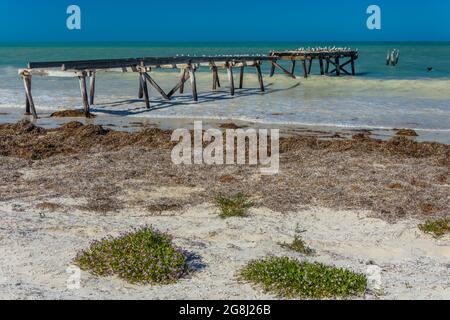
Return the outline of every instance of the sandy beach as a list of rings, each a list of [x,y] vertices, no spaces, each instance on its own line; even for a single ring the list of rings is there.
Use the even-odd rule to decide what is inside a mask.
[[[83,123],[66,118],[63,125],[49,118],[46,129],[25,121],[0,125],[0,213],[2,220],[0,231],[0,299],[275,299],[279,298],[237,280],[236,273],[250,260],[270,255],[295,257],[301,260],[316,261],[364,273],[373,265],[381,269],[381,288],[370,287],[363,299],[450,299],[450,240],[448,235],[437,239],[420,231],[416,226],[427,219],[447,217],[450,209],[449,160],[449,146],[437,143],[418,143],[411,138],[397,136],[392,132],[374,140],[367,131],[340,132],[291,128],[285,131],[280,143],[280,173],[275,176],[263,176],[256,166],[176,166],[170,160],[170,130],[160,124],[136,124],[132,130]],[[80,289],[67,289],[68,269],[79,250],[86,248],[91,241],[144,225],[151,225],[172,235],[176,244],[193,253],[189,261],[193,272],[175,284],[160,286],[131,285],[115,277],[101,278],[82,271]],[[255,203],[247,218],[219,219],[214,199],[217,194],[231,194],[239,191],[247,193]],[[302,237],[317,253],[309,257],[282,249],[278,243],[293,238],[296,224],[305,230]],[[221,126],[217,122],[208,126]]]

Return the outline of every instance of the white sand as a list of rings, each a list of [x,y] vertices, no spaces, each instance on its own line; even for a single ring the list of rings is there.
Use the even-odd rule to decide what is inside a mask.
[[[348,212],[317,208],[289,214],[276,213],[264,208],[252,209],[249,218],[233,218],[225,220],[218,218],[214,206],[206,204],[179,212],[166,213],[161,216],[149,216],[142,212],[125,210],[117,214],[102,215],[78,211],[45,213],[45,217],[40,216],[39,211],[27,208],[30,204],[0,203],[0,299],[191,299],[267,299],[276,298],[246,284],[238,283],[235,278],[237,270],[250,260],[268,255],[286,255],[348,268],[360,272],[366,273],[372,262],[381,267],[381,290],[372,290],[366,295],[366,299],[450,299],[450,237],[438,240],[423,234],[416,227],[418,221],[408,220],[392,225],[378,219],[368,218],[366,212]],[[116,235],[133,227],[147,224],[152,225],[173,235],[176,244],[199,255],[202,260],[197,262],[199,270],[176,284],[163,286],[140,286],[130,285],[117,278],[98,278],[85,272],[81,273],[81,288],[73,290],[67,288],[66,282],[69,276],[66,270],[78,250],[86,248],[91,240],[101,238],[107,235]],[[292,240],[297,222],[306,232],[302,235],[306,242],[317,251],[316,256],[307,257],[281,249],[277,242]],[[67,204],[81,199],[59,199]],[[26,209],[22,212],[16,209],[21,205]]]

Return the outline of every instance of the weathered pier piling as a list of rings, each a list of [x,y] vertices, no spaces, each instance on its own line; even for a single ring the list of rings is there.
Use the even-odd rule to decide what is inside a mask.
[[[394,50],[388,52],[386,60],[386,65],[391,66],[395,66],[398,64],[400,56],[400,50],[396,49],[392,49]]]
[[[282,70],[284,74],[295,79],[295,69],[297,60],[301,61],[305,79],[311,72],[313,60],[319,60],[321,75],[337,73],[338,77],[342,73],[355,75],[355,61],[358,57],[358,51],[342,48],[321,48],[307,50],[301,49],[290,51],[274,51],[267,55],[229,55],[192,57],[188,56],[117,59],[70,61],[29,62],[28,68],[19,70],[19,75],[23,78],[26,100],[26,107],[25,114],[38,118],[31,91],[32,76],[67,77],[78,78],[84,113],[85,117],[90,117],[90,106],[95,104],[96,76],[99,72],[133,72],[138,74],[138,97],[143,100],[147,109],[151,109],[151,100],[149,94],[149,85],[153,87],[163,99],[170,100],[178,92],[183,95],[186,84],[189,80],[193,100],[198,102],[196,71],[202,68],[209,68],[212,73],[212,90],[214,91],[221,87],[219,76],[219,70],[225,70],[228,76],[230,95],[234,96],[237,89],[243,89],[245,68],[255,68],[260,92],[265,92],[264,81],[261,68],[262,63],[267,62],[271,64],[270,77],[274,74],[276,68]],[[166,93],[154,79],[150,73],[157,69],[170,69],[179,70],[180,78],[173,88]],[[283,67],[279,61],[291,61],[290,71]],[[236,89],[234,69],[239,69],[239,83]],[[343,68],[351,63],[351,73]],[[334,65],[334,69],[329,72],[329,64]],[[341,59],[349,59],[341,64]]]
[[[318,59],[320,68],[320,75],[326,75],[335,74],[340,77],[341,71],[348,75],[356,75],[355,62],[358,58],[359,55],[358,50],[354,50],[347,48],[328,48],[310,48],[306,49],[302,48],[296,50],[280,51],[272,51],[269,56],[278,58],[275,60],[271,60],[272,66],[270,76],[274,75],[276,67],[289,76],[295,78],[295,73],[296,61],[301,61],[304,79],[311,73],[313,61]],[[278,60],[291,61],[291,70],[289,71],[279,64]],[[350,64],[351,66],[351,72],[347,71],[344,67]],[[329,71],[330,64],[334,66],[333,70]]]

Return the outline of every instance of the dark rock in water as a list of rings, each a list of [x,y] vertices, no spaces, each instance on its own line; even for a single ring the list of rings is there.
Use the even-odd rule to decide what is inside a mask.
[[[396,131],[396,135],[399,136],[417,137],[418,135],[414,130],[410,129],[393,129]]]
[[[433,67],[429,67],[426,69],[430,72],[434,70]]]

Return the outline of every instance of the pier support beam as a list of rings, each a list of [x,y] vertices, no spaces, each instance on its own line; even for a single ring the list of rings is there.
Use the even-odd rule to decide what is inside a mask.
[[[28,115],[32,114],[35,119],[37,119],[38,118],[35,107],[31,91],[31,75],[24,75],[22,76],[25,90],[26,100],[26,109],[25,114]]]
[[[312,67],[313,59],[309,59],[308,72],[308,74],[311,74]]]
[[[284,72],[285,74],[294,79],[296,79],[295,75],[291,73],[291,72],[287,70],[279,64],[277,62],[273,61],[272,60],[272,65],[278,68]]]
[[[143,92],[143,88],[141,79],[141,75],[139,73],[139,87],[138,98],[141,99],[142,99],[144,94]]]
[[[166,95],[170,98],[179,90],[180,90],[180,93],[184,93],[181,91],[184,91],[184,86],[185,82],[189,79],[189,75],[186,70],[187,69],[182,69],[181,71],[181,75],[179,83]]]
[[[228,63],[227,63],[226,67],[227,69],[228,77],[230,85],[230,95],[233,96],[235,95],[235,92],[234,79],[232,66]]]
[[[25,114],[23,115],[31,115],[30,104],[27,94],[25,94],[26,106]],[[26,84],[26,87],[30,88],[30,93],[31,91],[31,77],[24,77],[24,81],[28,81],[29,83],[30,84]],[[24,83],[25,85],[25,82]]]
[[[292,60],[291,65],[291,74],[294,75],[295,75],[296,60]]]
[[[196,82],[195,69],[191,66],[189,66],[188,71],[189,69],[189,74],[191,82],[192,91],[193,99],[194,101],[198,101],[197,87]]]
[[[352,75],[354,76],[356,75],[355,68],[355,63],[353,55],[351,58],[351,67]]]
[[[183,94],[184,92],[184,84],[187,79],[187,72],[185,68],[184,67],[181,71],[181,77],[179,89],[180,94]]]
[[[320,71],[321,75],[324,75],[324,66],[323,59],[321,58],[319,59]]]
[[[306,65],[306,61],[304,60],[302,60],[302,66],[304,77],[305,78],[309,77],[308,76],[308,73]]]
[[[338,57],[334,59],[336,60],[335,61],[336,75],[339,76],[340,76],[341,73],[340,70],[341,72],[340,61]]]
[[[80,88],[82,99],[83,108],[85,117],[89,118],[90,116],[90,111],[88,98],[87,89],[86,79],[87,77],[87,73],[88,72],[84,71],[78,76],[79,80]]]
[[[240,74],[239,89],[242,89],[243,87],[244,75],[244,71],[245,67],[243,66],[241,66],[240,69]]]
[[[265,92],[264,84],[263,79],[262,73],[261,70],[260,62],[256,62],[258,63],[255,63],[256,72],[257,72],[258,81],[260,86],[260,90],[261,92]]]
[[[143,75],[146,81],[148,81],[160,94],[164,99],[169,100],[170,100],[170,96],[169,98],[168,96],[150,75],[146,72],[144,72]]]
[[[218,70],[216,66],[212,66],[211,69],[212,69],[213,83],[212,87],[213,91],[217,90],[217,88],[220,88],[220,81],[219,79]]]
[[[94,71],[90,73],[90,99],[89,101],[90,105],[94,105],[95,93],[95,88],[96,76],[96,72]]]
[[[150,103],[148,89],[147,83],[144,75],[141,71],[140,73],[140,85],[142,88],[142,92],[145,103],[147,109],[150,109]]]

